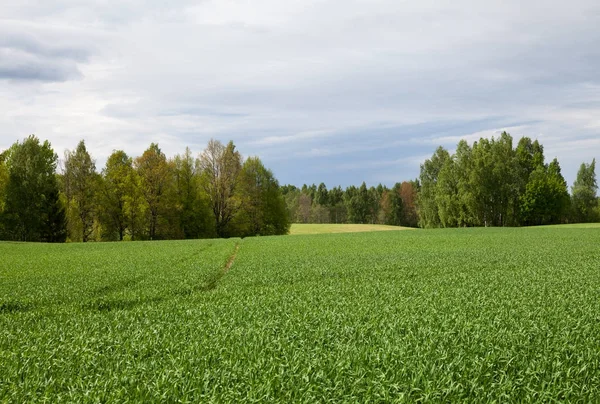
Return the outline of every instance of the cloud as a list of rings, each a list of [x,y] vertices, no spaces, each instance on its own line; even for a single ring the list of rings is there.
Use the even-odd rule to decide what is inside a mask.
[[[517,126],[511,126],[493,129],[488,129],[469,134],[449,136],[434,137],[426,140],[427,143],[434,145],[441,145],[446,146],[450,145],[455,146],[462,140],[464,140],[471,145],[476,141],[478,141],[482,138],[490,139],[493,137],[498,138],[503,132],[507,132],[514,138],[521,138],[530,126],[519,125]]]
[[[83,43],[81,36],[75,36],[78,32],[65,28],[51,28],[26,22],[10,21],[2,21],[0,28],[0,79],[19,81],[62,82],[69,80],[83,78],[78,64],[87,62],[94,46]]]
[[[0,79],[16,80],[57,82],[80,78],[81,74],[75,65],[67,62],[38,59],[26,56],[15,57],[15,55],[0,49]]]
[[[314,130],[302,132],[287,136],[269,136],[258,139],[252,142],[257,145],[262,146],[268,145],[270,146],[274,145],[283,144],[289,145],[301,141],[313,139],[322,139],[327,136],[331,136],[335,132],[331,130]]]
[[[399,2],[392,0],[303,0],[238,2],[234,0],[114,1],[34,0],[3,5],[0,36],[0,149],[32,132],[50,140],[60,154],[84,137],[100,166],[113,149],[122,148],[132,155],[141,154],[151,141],[157,141],[168,155],[182,152],[187,145],[198,153],[211,137],[225,141],[232,139],[244,155],[259,155],[284,183],[325,182],[332,185],[417,177],[422,156],[431,155],[438,143],[452,149],[461,138],[471,142],[506,129],[514,136],[539,137],[549,155],[559,157],[567,180],[572,181],[579,164],[600,154],[600,147],[592,140],[600,136],[600,47],[600,5],[594,0],[543,3],[515,1],[433,0]]]

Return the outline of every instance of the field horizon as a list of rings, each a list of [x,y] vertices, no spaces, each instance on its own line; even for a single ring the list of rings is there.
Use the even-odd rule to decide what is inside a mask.
[[[72,244],[0,243],[0,371],[0,402],[49,401],[95,402],[100,401],[271,401],[275,402],[374,401],[597,401],[600,397],[600,260],[598,228],[555,227],[442,229],[434,231],[383,231],[202,240]]]
[[[328,234],[347,233],[362,232],[385,231],[416,230],[418,229],[408,227],[376,224],[315,224],[293,223],[292,222],[289,234],[291,235],[310,234]]]

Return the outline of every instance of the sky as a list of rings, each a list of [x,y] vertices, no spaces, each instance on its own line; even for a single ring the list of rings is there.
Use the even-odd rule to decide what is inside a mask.
[[[244,156],[257,155],[283,184],[324,183],[329,186],[390,184],[418,177],[420,165],[440,144],[452,152],[460,139],[474,141],[508,131],[516,141],[524,135],[543,143],[547,162],[557,156],[568,184],[572,184],[580,164],[600,157],[600,3],[596,0],[555,1],[404,0],[198,0],[118,0],[0,0],[0,151],[31,134],[50,141],[59,156],[83,139],[100,169],[113,150],[121,149],[136,157],[155,141],[169,158],[189,147],[195,154],[202,151],[210,138],[233,142]]]

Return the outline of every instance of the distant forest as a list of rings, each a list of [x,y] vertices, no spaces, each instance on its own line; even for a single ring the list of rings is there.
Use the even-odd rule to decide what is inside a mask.
[[[304,185],[300,188],[290,185],[282,187],[288,211],[293,221],[303,223],[373,223],[427,228],[444,227],[498,226],[521,226],[600,221],[600,212],[595,171],[595,159],[589,164],[582,163],[570,195],[557,158],[546,164],[542,144],[524,136],[514,149],[511,135],[505,132],[496,139],[483,138],[471,146],[463,139],[458,143],[456,152],[452,155],[442,147],[438,148],[432,156],[421,165],[419,179],[395,184],[391,189],[383,185],[369,187],[363,182],[360,187],[352,186],[345,189],[338,187],[328,190],[324,183],[317,185]]]
[[[365,223],[420,227],[519,226],[600,221],[600,212],[594,159],[590,164],[582,163],[570,193],[557,159],[546,164],[542,145],[524,136],[514,148],[512,136],[505,132],[496,139],[482,139],[471,146],[465,141],[460,141],[453,155],[440,146],[422,165],[418,179],[396,183],[392,188],[382,185],[367,187],[364,182],[359,186],[327,188],[324,183],[318,185],[280,185],[270,170],[266,168],[258,157],[242,158],[232,141],[225,145],[213,139],[196,159],[188,147],[183,154],[167,158],[157,144],[152,144],[141,156],[133,158],[120,150],[113,152],[99,171],[83,140],[72,150],[65,151],[61,172],[57,172],[58,157],[47,140],[42,143],[34,134],[0,153],[0,240],[49,242],[177,239],[287,234],[291,223]]]

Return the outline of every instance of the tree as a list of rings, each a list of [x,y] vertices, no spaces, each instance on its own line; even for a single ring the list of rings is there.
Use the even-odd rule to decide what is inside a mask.
[[[411,227],[417,227],[419,222],[419,218],[416,205],[417,198],[419,187],[418,179],[414,181],[405,181],[401,183],[399,191],[398,190],[402,203],[402,218],[400,222],[401,225]]]
[[[531,210],[526,213],[520,210],[525,207],[522,202],[532,175],[538,169],[538,174],[536,174],[536,181],[539,180],[539,170],[545,170],[544,160],[543,147],[537,140],[533,141],[527,137],[520,138],[520,140],[515,151],[517,165],[516,180],[515,186],[517,190],[517,194],[519,199],[519,210],[517,219],[520,224],[524,224],[531,219]],[[530,185],[530,197],[533,188]],[[529,218],[524,218],[526,214]]]
[[[98,197],[98,209],[100,218],[104,228],[105,237],[111,240],[123,240],[130,223],[127,219],[127,211],[126,206],[129,187],[129,181],[133,171],[134,172],[132,159],[122,150],[117,150],[110,155],[102,172],[102,180]]]
[[[296,222],[303,223],[309,223],[311,214],[312,203],[312,199],[307,193],[301,192],[298,198],[298,207],[296,213]]]
[[[8,183],[9,174],[8,171],[8,167],[6,163],[8,156],[8,149],[2,153],[0,153],[0,216],[4,210],[5,201],[6,195],[6,190]]]
[[[95,169],[95,164],[87,150],[84,141],[81,139],[75,151],[66,150],[65,155],[65,166],[63,178],[64,184],[64,191],[67,198],[67,215],[71,240],[80,240],[87,242],[93,230],[96,204],[95,197],[98,184],[98,178]]]
[[[367,222],[373,224],[378,223],[379,218],[380,200],[381,194],[383,193],[383,189],[380,183],[380,189],[373,186],[368,189],[368,200],[367,198],[368,207]]]
[[[171,171],[167,161],[166,157],[157,144],[151,143],[150,147],[139,157],[135,161],[135,165],[140,178],[142,193],[148,208],[147,213],[148,235],[151,241],[161,236],[160,231],[160,219],[168,212],[167,199],[167,195],[168,189],[171,184]]]
[[[593,222],[597,220],[596,213],[596,209],[598,205],[596,194],[598,189],[595,171],[595,160],[594,158],[590,164],[582,163],[578,172],[577,177],[572,187],[572,200],[574,219],[579,222]]]
[[[320,183],[317,189],[316,196],[316,200],[315,198],[316,203],[324,207],[325,207],[329,204],[328,191],[326,186],[324,183]]]
[[[5,184],[5,202],[2,214],[2,220],[4,231],[3,237],[7,239],[22,241],[64,242],[66,237],[64,209],[60,201],[56,173],[57,156],[48,141],[41,143],[36,136],[31,135],[21,143],[17,142],[11,147],[6,163],[8,174],[8,180]]]
[[[514,226],[522,224],[557,223],[564,220],[564,213],[568,203],[565,198],[566,184],[561,174],[557,159],[549,165],[544,164],[543,148],[541,144],[528,138],[522,138],[519,142],[517,148],[513,150],[513,138],[504,131],[498,138],[482,138],[471,147],[463,140],[459,141],[455,155],[449,155],[442,147],[438,148],[431,159],[426,161],[421,167],[421,186],[418,196],[419,225],[425,227],[445,226]]]
[[[292,220],[296,220],[299,203],[300,192],[298,188],[292,185],[285,185],[281,187],[281,189],[284,199],[286,203],[286,208],[288,213],[288,217]]]
[[[469,179],[469,175],[472,169],[472,150],[469,146],[466,141],[462,140],[458,143],[456,153],[445,160],[439,173],[435,197],[440,221],[442,226],[447,227],[469,226],[473,224],[474,220],[471,210],[472,200],[473,195],[472,190],[472,185]]]
[[[328,193],[328,196],[330,208],[330,212],[329,219],[335,223],[345,223],[347,219],[347,209],[344,203],[344,192],[341,186],[332,188]]]
[[[556,157],[547,167],[547,173],[549,186],[552,191],[550,199],[551,203],[549,211],[550,223],[552,224],[565,222],[570,208],[570,199],[567,187],[567,183],[562,175],[560,166]]]
[[[491,219],[492,225],[496,226],[517,225],[518,193],[518,168],[514,150],[512,145],[513,139],[507,132],[503,132],[498,139],[491,138],[491,159],[492,181],[494,188],[490,189],[492,198],[490,205],[493,213]]]
[[[518,174],[517,161],[512,145],[512,137],[504,131],[499,138],[486,139],[482,138],[479,142],[475,142],[472,149],[472,167],[469,178],[469,187],[471,194],[468,200],[469,211],[474,225],[496,226],[517,225],[518,194],[517,179]]]
[[[435,152],[431,159],[425,161],[420,168],[420,176],[421,190],[418,199],[419,225],[422,227],[438,227],[442,224],[439,215],[439,207],[436,199],[436,195],[438,190],[437,185],[439,174],[446,160],[451,157],[447,150],[440,146]]]
[[[142,190],[142,180],[137,170],[133,169],[128,171],[124,184],[125,189],[124,196],[124,207],[126,224],[131,240],[136,240],[142,237],[144,225],[144,218],[148,209]]]
[[[175,156],[173,162],[176,200],[175,204],[179,217],[179,221],[183,235],[187,239],[213,235],[213,229],[209,222],[210,216],[210,212],[206,198],[203,198],[200,191],[200,183],[199,166],[192,156],[191,150],[187,147],[184,154]]]
[[[530,175],[525,191],[520,197],[522,221],[526,225],[532,225],[555,224],[561,222],[565,214],[568,207],[569,199],[566,182],[561,174],[558,162],[555,158],[549,166],[540,165]]]
[[[241,170],[241,155],[235,149],[235,145],[231,141],[225,146],[217,140],[211,139],[199,159],[199,165],[203,179],[201,183],[204,190],[208,196],[214,217],[216,233],[220,237],[224,237],[228,235],[228,225],[240,209],[240,200],[236,197],[235,192],[239,174]]]
[[[356,192],[351,192],[355,195],[349,195],[348,212],[348,218],[351,223],[358,223],[363,224],[368,222],[370,218],[370,212],[371,202],[369,192],[366,186],[365,182],[363,182]]]
[[[383,224],[401,226],[404,215],[404,208],[402,199],[400,193],[401,187],[401,183],[396,183],[391,190],[383,190],[380,202],[381,210],[383,214]]]
[[[438,175],[437,188],[435,194],[435,203],[438,208],[438,214],[441,226],[446,227],[455,227],[459,225],[460,209],[460,204],[458,183],[459,179],[457,167],[455,160],[455,156],[451,156],[445,160]]]
[[[244,163],[240,175],[239,190],[242,203],[242,227],[241,235],[268,235],[287,234],[290,225],[285,203],[277,181],[270,170],[266,169],[258,157],[250,157]]]

